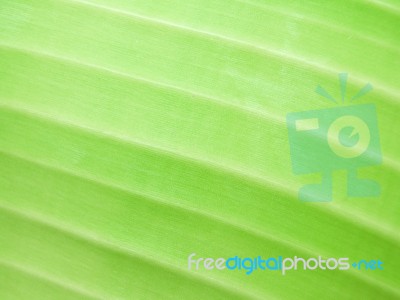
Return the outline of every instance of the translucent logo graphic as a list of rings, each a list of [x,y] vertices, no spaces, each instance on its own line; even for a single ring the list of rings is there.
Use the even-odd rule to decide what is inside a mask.
[[[355,104],[356,100],[372,90],[372,84],[367,84],[353,97],[346,99],[347,73],[340,73],[339,78],[341,93],[341,101],[337,101],[321,86],[316,87],[316,92],[332,103],[334,107],[327,109],[314,110],[290,113],[286,116],[289,136],[290,152],[293,172],[297,175],[319,173],[323,176],[321,182],[303,186],[299,192],[299,199],[305,201],[333,201],[333,171],[338,170],[347,170],[347,194],[351,197],[375,197],[380,195],[380,187],[378,183],[372,180],[359,178],[358,171],[361,167],[378,165],[382,161],[377,120],[376,108],[374,104]]]
[[[336,257],[324,258],[321,256],[304,258],[296,256],[292,257],[274,256],[264,257],[260,255],[256,257],[242,257],[238,255],[226,258],[222,257],[215,258],[209,257],[197,257],[195,253],[191,253],[188,257],[187,262],[188,270],[193,270],[197,271],[202,270],[216,270],[241,271],[248,275],[254,274],[252,272],[269,271],[277,271],[284,276],[289,272],[300,270],[308,270],[312,271],[317,270],[331,271],[335,270],[344,271],[351,269],[351,265],[355,270],[360,270],[377,271],[384,270],[383,261],[375,259],[369,260],[362,259],[351,263],[349,257],[344,257],[334,258]]]

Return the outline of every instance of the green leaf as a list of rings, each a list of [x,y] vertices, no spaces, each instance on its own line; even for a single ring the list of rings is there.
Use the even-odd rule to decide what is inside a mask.
[[[0,299],[250,299],[395,299],[400,297],[400,202],[399,82],[400,60],[400,7],[396,1],[338,1],[186,0],[151,1],[141,0],[1,0],[0,8]],[[319,85],[335,99],[342,99],[338,76],[340,72],[348,72],[346,94],[349,100],[369,82],[375,89],[356,101],[376,104],[383,165],[358,170],[360,177],[374,179],[381,185],[381,197],[351,198],[346,195],[346,171],[334,172],[334,202],[324,203],[299,201],[297,192],[304,184],[321,181],[320,174],[297,176],[292,173],[286,118],[287,113],[329,108],[336,104],[322,99],[314,90]],[[384,262],[384,270],[297,270],[284,276],[279,272],[258,270],[247,276],[244,271],[188,269],[188,256],[192,253],[204,258],[253,257],[349,257],[351,261],[378,259]]]

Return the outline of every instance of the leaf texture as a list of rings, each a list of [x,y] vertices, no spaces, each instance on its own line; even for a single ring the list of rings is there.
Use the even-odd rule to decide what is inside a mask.
[[[396,1],[288,1],[234,0],[227,2],[211,0],[164,1],[88,0],[1,0],[0,9],[0,299],[400,299],[400,293],[400,191],[399,95],[400,47],[400,7]],[[354,199],[345,196],[346,175],[341,171],[334,175],[335,202],[327,203],[306,203],[298,200],[297,193],[302,184],[320,180],[318,174],[301,177],[292,174],[285,117],[290,112],[332,107],[313,91],[320,83],[336,97],[340,97],[337,72],[349,72],[348,95],[354,95],[369,81],[375,90],[361,99],[361,103],[376,103],[383,156],[382,166],[360,169],[360,176],[378,180],[383,194],[378,198]],[[354,259],[382,259],[385,263],[385,271],[300,271],[284,276],[276,272],[256,272],[250,276],[230,271],[187,270],[187,258],[192,252],[204,257],[256,256],[347,257]]]

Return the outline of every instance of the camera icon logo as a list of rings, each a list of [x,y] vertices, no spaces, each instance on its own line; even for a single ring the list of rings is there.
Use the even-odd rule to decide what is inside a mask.
[[[359,178],[357,174],[358,168],[377,165],[382,162],[376,108],[374,104],[352,104],[332,108],[291,113],[287,114],[287,124],[289,137],[290,151],[293,172],[298,175],[317,173],[322,173],[322,182],[315,184],[309,184],[302,187],[299,192],[299,199],[303,201],[317,201],[324,202],[333,200],[333,171],[338,170],[347,170],[347,192],[349,197],[375,197],[380,195],[380,187],[378,183],[372,180]],[[344,104],[347,79],[347,74],[343,73],[338,75],[341,82],[342,104]],[[339,104],[333,97],[320,86],[318,86],[316,92],[332,102]],[[372,85],[368,84],[350,100],[354,101],[372,90]]]

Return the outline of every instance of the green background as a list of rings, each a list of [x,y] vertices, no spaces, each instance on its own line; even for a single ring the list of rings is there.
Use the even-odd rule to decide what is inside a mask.
[[[400,4],[394,0],[349,1],[207,0],[0,0],[0,299],[7,299],[312,299],[400,299],[400,141],[400,102]],[[304,203],[296,198],[301,185],[319,180],[319,175],[296,176],[292,174],[287,130],[285,120],[287,113],[333,107],[313,90],[320,84],[336,98],[340,98],[338,72],[349,72],[348,95],[353,95],[369,81],[375,89],[357,103],[376,103],[383,163],[379,166],[360,170],[361,176],[379,181],[382,191],[380,198],[347,198],[346,193],[346,172],[340,171],[334,173],[334,201],[329,203]],[[292,271],[283,276],[278,272],[254,272],[250,277],[239,271],[187,271],[187,256],[192,253],[202,257],[257,256],[348,257],[352,260],[377,259],[384,261],[384,271]]]

